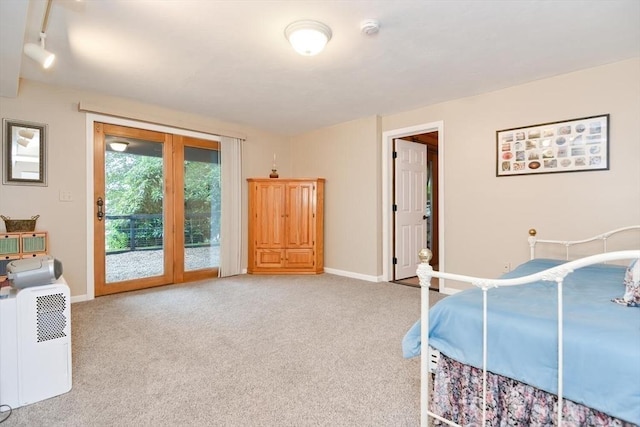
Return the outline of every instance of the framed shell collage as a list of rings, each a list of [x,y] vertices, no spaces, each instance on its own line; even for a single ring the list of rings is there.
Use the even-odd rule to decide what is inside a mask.
[[[502,130],[496,131],[497,151],[497,176],[507,176],[531,174],[601,170],[609,170],[609,114],[601,115]]]

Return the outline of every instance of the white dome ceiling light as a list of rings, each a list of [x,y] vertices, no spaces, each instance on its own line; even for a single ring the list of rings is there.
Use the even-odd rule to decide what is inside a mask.
[[[125,141],[117,140],[119,141],[114,141],[109,143],[110,148],[114,151],[119,152],[124,152],[128,148],[129,142]]]
[[[295,51],[304,56],[312,56],[321,52],[332,37],[331,29],[323,23],[311,20],[303,20],[290,23],[285,30],[285,35],[291,44]]]

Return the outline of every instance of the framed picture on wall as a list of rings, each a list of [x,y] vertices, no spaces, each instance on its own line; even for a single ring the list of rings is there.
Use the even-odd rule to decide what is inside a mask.
[[[496,161],[496,176],[505,176],[547,173],[605,170],[609,170],[609,114],[540,124],[496,131],[497,156]]]
[[[47,125],[32,122],[8,119],[3,119],[3,144],[2,151],[4,160],[3,185],[24,185],[47,186]]]

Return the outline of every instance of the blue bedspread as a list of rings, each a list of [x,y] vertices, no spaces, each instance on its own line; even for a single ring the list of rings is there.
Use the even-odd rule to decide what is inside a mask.
[[[614,417],[640,425],[640,308],[624,306],[611,302],[612,298],[621,297],[624,293],[625,267],[599,264],[578,269],[564,279],[564,394],[566,398],[604,412]],[[496,288],[488,291],[488,351],[487,370],[523,382],[552,393],[557,394],[557,284],[543,281],[525,285]],[[429,344],[451,358],[476,367],[482,367],[482,290],[474,288],[446,297],[432,307],[429,314]],[[526,262],[502,278],[510,278],[528,275],[559,265],[563,261],[539,259]],[[403,342],[403,351],[405,358],[420,355],[420,321],[407,332]]]

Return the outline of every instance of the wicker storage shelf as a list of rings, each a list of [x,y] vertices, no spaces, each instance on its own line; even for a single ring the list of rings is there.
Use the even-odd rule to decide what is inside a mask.
[[[0,258],[4,258],[6,256],[10,256],[14,255],[19,254],[20,250],[20,233],[15,233],[13,234],[0,234]]]
[[[48,233],[43,231],[37,232],[24,232],[0,233],[0,281],[6,280],[6,266],[13,260],[29,258],[36,258],[48,254]]]
[[[5,221],[5,227],[7,232],[24,232],[35,231],[36,221],[39,217],[39,215],[35,215],[30,219],[11,219],[2,215],[0,217]]]
[[[47,252],[47,232],[37,232],[35,233],[20,233],[21,239],[20,245],[23,256],[27,255],[36,255]]]

